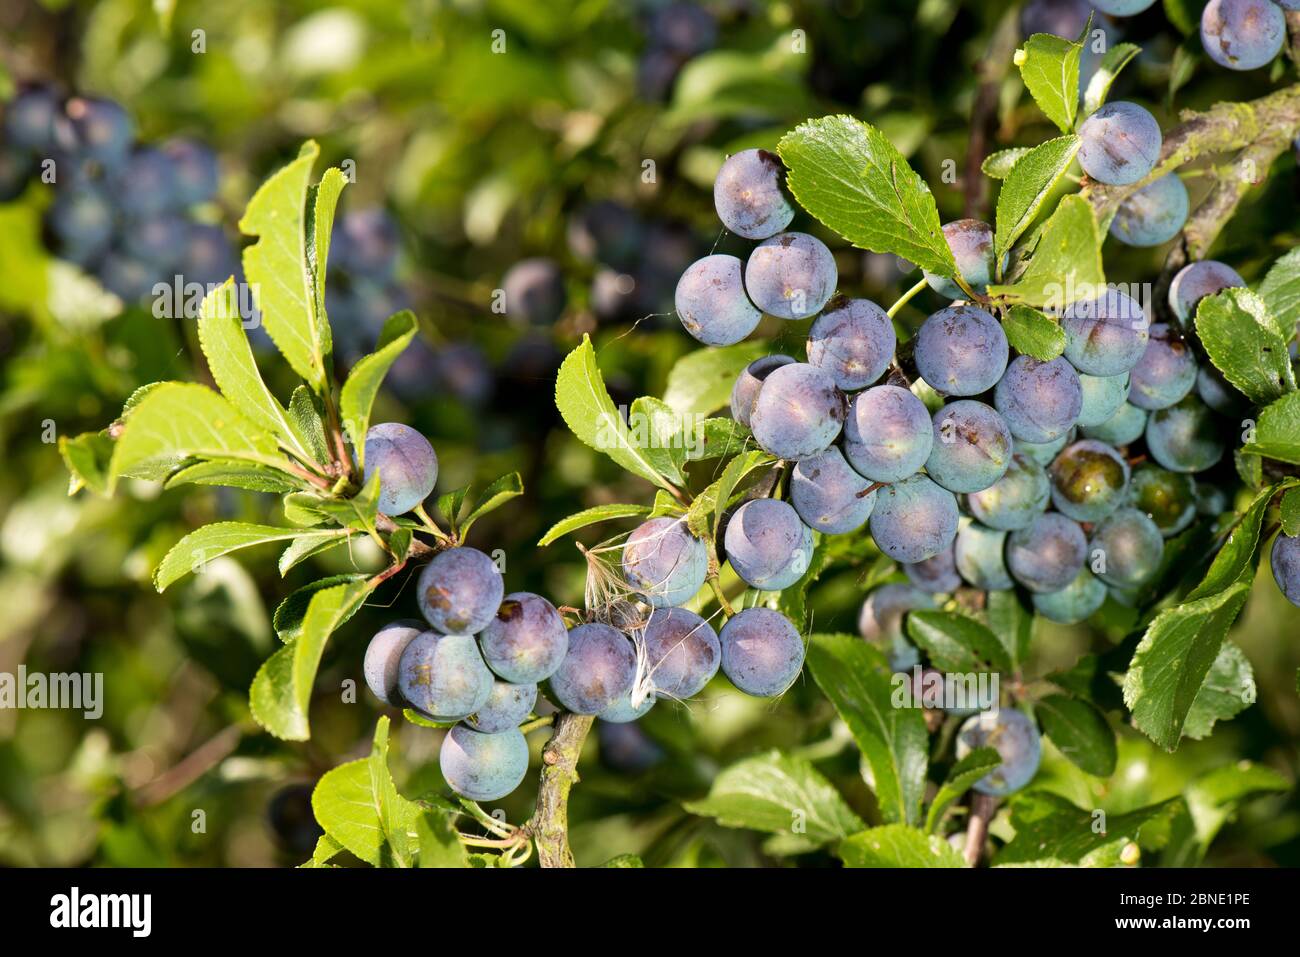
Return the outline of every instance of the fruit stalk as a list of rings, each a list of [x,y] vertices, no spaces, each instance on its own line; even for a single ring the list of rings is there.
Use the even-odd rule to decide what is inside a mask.
[[[595,717],[565,713],[557,717],[552,735],[543,749],[543,762],[534,814],[527,828],[534,838],[540,865],[544,867],[574,867],[575,863],[568,841],[567,807],[570,790],[578,780],[577,763],[584,743]]]

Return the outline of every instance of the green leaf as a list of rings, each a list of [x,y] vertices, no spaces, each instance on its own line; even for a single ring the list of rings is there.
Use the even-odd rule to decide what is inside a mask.
[[[946,810],[958,800],[972,785],[1001,764],[1001,757],[995,749],[987,747],[973,749],[954,764],[932,801],[926,817],[925,830],[932,833],[941,821]]]
[[[232,487],[254,491],[281,494],[302,489],[302,483],[284,473],[263,465],[217,459],[197,463],[183,468],[169,476],[164,487],[170,489],[183,484],[194,484]]]
[[[324,337],[324,352],[327,357],[332,351],[332,334],[326,317],[325,300],[325,288],[328,258],[336,209],[339,197],[348,180],[338,168],[331,168],[326,170],[319,184],[308,188],[305,230],[308,240],[306,248],[308,266],[313,280],[312,284],[316,313],[321,319],[321,331]]]
[[[1143,828],[1150,823],[1169,818],[1182,807],[1181,799],[1176,798],[1123,814],[1107,814],[1104,820],[1104,830],[1097,830],[1101,820],[1090,811],[1079,808],[1060,796],[1043,791],[1029,791],[1016,796],[1011,805],[1011,823],[1016,835],[993,859],[995,865],[1022,864],[1037,861],[1050,861],[1087,866],[1105,858],[1105,850],[1138,839]]]
[[[859,832],[842,841],[836,851],[847,868],[965,868],[963,857],[943,838],[903,824],[891,824]]]
[[[557,376],[555,395],[556,405],[569,428],[578,439],[590,447],[607,455],[623,468],[657,485],[668,488],[668,480],[656,470],[649,456],[635,444],[625,421],[609,396],[599,369],[590,337],[584,333],[583,342],[564,359]]]
[[[374,586],[367,579],[323,589],[312,595],[297,638],[274,653],[257,672],[250,690],[250,708],[257,722],[278,739],[304,741],[310,737],[308,711],[313,685],[326,642],[331,634],[360,608]],[[335,835],[348,848],[355,851],[347,842]]]
[[[390,367],[411,342],[418,331],[418,323],[414,314],[408,310],[403,310],[388,318],[383,327],[376,350],[358,361],[352,368],[341,390],[339,410],[345,432],[351,437],[359,469],[364,469],[364,448],[373,402]]]
[[[651,514],[651,508],[643,505],[617,504],[611,504],[592,507],[571,515],[552,526],[538,542],[538,546],[545,546],[574,531],[604,521],[626,518],[645,519]]]
[[[415,831],[418,853],[417,866],[421,868],[467,868],[469,864],[465,846],[460,840],[454,826],[452,816],[440,810],[432,809],[423,811],[415,819]]]
[[[687,354],[676,362],[668,374],[663,400],[673,411],[683,415],[692,414],[705,415],[727,406],[737,376],[753,361],[770,352],[767,342],[753,340],[726,347],[699,349]]]
[[[989,591],[985,615],[988,625],[1006,649],[1013,671],[1019,670],[1028,657],[1033,629],[1033,616],[1024,605],[1014,590]]]
[[[168,382],[160,385],[149,392],[131,412],[114,449],[109,475],[110,491],[119,476],[126,475],[153,475],[162,478],[188,458],[238,460],[278,468],[287,462],[277,451],[274,437],[242,416],[226,399],[203,386]]]
[[[1008,175],[1000,190],[997,206],[995,241],[995,259],[999,261],[1034,220],[1053,190],[1073,161],[1081,145],[1081,139],[1076,135],[1072,134],[1048,141],[1032,149],[1018,161]]]
[[[349,573],[325,578],[301,587],[297,589],[280,602],[273,615],[272,624],[280,640],[286,643],[296,640],[302,634],[302,625],[311,599],[317,592],[343,584],[348,584],[364,580],[365,576],[361,574]]]
[[[321,499],[315,508],[347,528],[374,536],[377,532],[376,525],[378,514],[378,501],[380,486],[380,474],[376,471],[356,495],[347,499]]]
[[[1241,451],[1294,464],[1300,464],[1300,393],[1291,393],[1272,403],[1261,412],[1256,426],[1254,441]]]
[[[329,863],[346,849],[326,833],[319,837],[311,858],[298,867],[303,868],[321,868],[335,866]]]
[[[1274,495],[1282,489],[1300,484],[1300,480],[1290,479],[1278,485],[1266,488],[1257,494],[1232,528],[1227,539],[1215,557],[1205,577],[1187,597],[1189,601],[1209,596],[1225,589],[1237,582],[1252,564],[1256,555],[1263,518]]]
[[[443,517],[453,531],[457,531],[460,512],[470,490],[468,485],[439,496],[436,503],[437,510]]]
[[[1068,760],[1087,773],[1101,777],[1108,777],[1114,773],[1117,760],[1117,747],[1115,733],[1100,711],[1088,702],[1060,694],[1052,694],[1040,699],[1035,706],[1035,713],[1045,733]]]
[[[115,442],[103,431],[80,434],[73,438],[60,436],[58,440],[59,452],[70,475],[68,495],[73,495],[83,487],[102,495],[110,494],[110,484],[108,472]]]
[[[941,228],[935,200],[928,186],[879,130],[852,117],[840,115],[807,121],[783,137],[777,150],[788,169],[787,184],[801,206],[821,222],[858,247],[881,253],[893,253],[946,278],[956,274],[956,265]]]
[[[199,341],[210,371],[223,396],[252,423],[277,436],[298,454],[310,458],[308,444],[287,411],[269,391],[260,374],[244,329],[234,282],[233,277],[209,293],[202,302],[198,322]]]
[[[289,544],[280,556],[277,565],[281,577],[286,576],[289,571],[308,558],[344,544],[357,534],[344,529],[332,529],[321,531],[302,533]]]
[[[995,285],[988,288],[989,295],[1035,306],[1060,309],[1076,300],[1089,297],[1105,285],[1100,249],[1101,243],[1094,214],[1087,200],[1077,195],[1070,195],[1063,198],[1046,224],[1025,272],[1014,285]]]
[[[188,573],[200,571],[203,565],[218,557],[239,549],[265,543],[290,540],[306,535],[318,535],[323,533],[304,533],[301,529],[259,525],[239,522],[220,522],[204,526],[187,535],[171,548],[153,574],[155,587],[160,592]]]
[[[1010,345],[1019,352],[1045,362],[1050,361],[1063,353],[1067,338],[1059,323],[1038,310],[1027,306],[1017,304],[1012,306],[1003,320],[1003,327]]]
[[[1230,642],[1225,641],[1187,715],[1183,730],[1183,735],[1196,741],[1208,737],[1216,721],[1230,719],[1256,701],[1257,690],[1251,665],[1240,648]]]
[[[238,227],[245,235],[258,237],[258,241],[243,250],[244,272],[252,288],[266,331],[292,368],[319,394],[324,394],[329,382],[326,359],[331,353],[330,329],[318,302],[317,281],[312,265],[316,256],[316,239],[309,234],[306,207],[312,171],[320,151],[315,141],[306,142],[296,159],[268,178],[251,199]]]
[[[915,610],[907,616],[907,632],[912,641],[928,652],[932,665],[940,671],[958,673],[986,671],[1011,672],[1011,662],[1005,647],[993,632],[979,622],[960,614],[934,610]]]
[[[706,418],[698,423],[696,427],[688,437],[693,440],[687,443],[687,461],[702,461],[717,458],[726,458],[740,453],[750,444],[751,434],[747,428],[732,418]]]
[[[507,501],[523,494],[524,490],[522,479],[518,472],[512,472],[496,479],[485,488],[482,495],[465,518],[460,528],[460,534],[463,539],[474,522],[478,519],[499,507]]]
[[[1200,19],[1200,12],[1203,5],[1199,0],[1163,0],[1163,8],[1168,21],[1186,36],[1195,32]]]
[[[623,854],[610,859],[598,866],[602,868],[640,868],[644,867],[642,859],[636,855],[628,854]]]
[[[1233,288],[1201,300],[1196,313],[1195,324],[1198,335],[1211,360],[1229,382],[1256,404],[1266,404],[1297,388],[1286,343],[1279,333],[1265,301],[1248,289]]]
[[[331,461],[332,456],[327,444],[320,400],[306,385],[299,385],[292,393],[288,410],[290,418],[307,444],[311,454],[317,463],[327,463]]]
[[[1239,581],[1227,589],[1197,600],[1183,603],[1162,611],[1150,625],[1135,653],[1124,681],[1124,699],[1132,714],[1133,723],[1158,745],[1169,751],[1177,748],[1189,710],[1202,687],[1230,626],[1244,606],[1250,587],[1248,581]]]
[[[1090,79],[1084,95],[1084,115],[1090,115],[1105,104],[1111,88],[1118,75],[1129,62],[1141,52],[1141,48],[1131,43],[1118,43],[1108,49],[1102,58],[1100,63]]]
[[[1300,489],[1291,489],[1283,495],[1280,505],[1280,519],[1283,532],[1287,535],[1293,537],[1300,535]]]
[[[1006,178],[1020,159],[1032,150],[1028,147],[1017,147],[999,151],[987,156],[981,167],[982,171],[991,178],[1001,180]]]
[[[1078,109],[1080,64],[1082,43],[1046,34],[1033,34],[1016,54],[1015,60],[1026,86],[1043,113],[1065,133],[1072,132]]]
[[[832,785],[804,758],[772,751],[735,764],[725,769],[714,778],[707,798],[683,805],[690,813],[715,819],[724,826],[749,829],[778,834],[797,834],[814,847],[838,840],[863,828],[864,824],[852,811]]]
[[[686,439],[683,428],[683,417],[676,413],[659,399],[647,396],[635,399],[630,408],[630,433],[632,440],[649,462],[656,473],[663,476],[679,487],[687,484],[683,470],[686,460]]]
[[[1292,788],[1291,782],[1272,768],[1244,761],[1240,761],[1208,771],[1182,789],[1188,809],[1181,834],[1176,820],[1175,832],[1161,858],[1162,867],[1189,867],[1199,865],[1213,840],[1224,824],[1233,818],[1241,805],[1260,796],[1289,792]]]
[[[895,707],[887,666],[881,653],[854,635],[820,634],[809,637],[808,665],[816,681],[849,728],[872,771],[874,790],[882,816],[887,823],[919,823],[928,759],[928,736],[921,708]]]
[[[1263,487],[1263,460],[1260,455],[1246,452],[1242,449],[1237,449],[1233,451],[1234,466],[1238,476],[1248,488],[1258,489]]]
[[[1300,247],[1296,247],[1278,259],[1272,266],[1259,288],[1259,294],[1283,338],[1288,341],[1295,337],[1300,320]]]
[[[417,822],[422,812],[418,805],[398,794],[387,765],[389,718],[381,717],[377,723],[372,750],[368,758],[352,761],[330,770],[319,780],[312,794],[312,808],[318,822],[330,837],[360,859],[377,867],[408,867],[414,864],[419,846]]]

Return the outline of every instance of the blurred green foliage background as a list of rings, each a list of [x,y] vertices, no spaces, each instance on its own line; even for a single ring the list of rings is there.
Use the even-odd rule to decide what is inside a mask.
[[[528,493],[475,526],[471,545],[505,551],[508,590],[538,590],[560,604],[581,604],[585,565],[570,539],[540,550],[534,544],[556,519],[594,503],[648,501],[652,490],[572,439],[554,412],[551,390],[558,359],[590,331],[616,402],[661,392],[670,365],[693,346],[670,312],[673,271],[724,240],[711,206],[711,179],[727,152],[774,142],[804,117],[848,111],[882,128],[930,182],[944,219],[987,214],[989,195],[964,190],[974,103],[989,101],[986,152],[1046,137],[1046,123],[1007,66],[1020,37],[1019,6],[992,0],[713,0],[717,42],[684,62],[668,84],[647,65],[654,0],[382,0],[195,3],[189,0],[13,1],[0,12],[0,89],[38,82],[118,100],[132,111],[144,141],[190,134],[220,151],[221,197],[203,215],[231,231],[255,185],[315,137],[328,164],[355,163],[342,210],[384,206],[401,225],[401,281],[411,297],[432,357],[413,389],[383,394],[375,418],[405,421],[430,436],[442,462],[441,490],[519,470]],[[268,614],[292,588],[332,572],[377,567],[366,548],[325,554],[279,578],[271,549],[221,560],[159,597],[148,580],[153,566],[184,532],[219,517],[276,522],[275,496],[133,483],[113,500],[66,495],[67,475],[50,437],[103,428],[135,387],[158,379],[204,377],[191,323],[157,319],[138,306],[116,311],[65,281],[53,282],[31,225],[43,199],[38,188],[0,210],[0,561],[0,670],[103,672],[107,704],[98,722],[69,711],[0,711],[0,865],[282,865],[302,862],[315,840],[305,794],[323,771],[367,751],[378,707],[365,692],[343,700],[374,627],[415,610],[410,591],[393,586],[333,639],[319,675],[310,744],[287,746],[258,731],[247,714],[247,686],[274,642]],[[854,748],[807,677],[777,704],[712,688],[690,706],[658,707],[634,730],[592,736],[570,819],[579,864],[640,852],[648,864],[710,866],[780,862],[780,846],[684,813],[680,801],[701,795],[720,766],[772,746],[815,755],[862,815],[872,811]],[[1040,782],[1082,804],[1116,812],[1182,793],[1198,774],[1250,758],[1296,778],[1300,735],[1300,614],[1271,586],[1258,588],[1234,635],[1255,667],[1259,701],[1208,739],[1168,755],[1124,728],[1119,771],[1101,783],[1051,753]],[[1166,3],[1110,29],[1145,48],[1116,95],[1144,103],[1168,126],[1179,109],[1263,94],[1273,78],[1208,68],[1176,15],[1199,4]],[[599,265],[574,250],[567,236],[580,209],[611,198],[636,211],[648,235],[636,259],[664,258],[657,297],[630,321],[599,322],[591,298]],[[1297,241],[1295,158],[1289,157],[1223,236],[1216,254],[1252,281]],[[1233,865],[1300,864],[1300,802],[1290,794],[1254,802],[1218,839],[1208,860]],[[504,273],[519,258],[551,255],[565,267],[570,306],[553,328],[521,329],[489,308]],[[888,304],[913,282],[894,260],[835,244],[842,289]],[[394,754],[399,786],[410,796],[438,789],[436,733],[397,722]],[[827,579],[813,595],[817,629],[852,631],[864,589],[856,572]],[[1040,674],[1108,641],[1084,628],[1050,628],[1035,636]],[[1159,269],[1158,252],[1108,248],[1111,280],[1150,281]],[[762,329],[779,350],[801,355],[807,322]],[[527,818],[536,773],[502,805],[513,822]],[[900,315],[912,329],[940,302],[924,294]],[[268,354],[268,377],[285,389],[289,371]],[[504,31],[505,53],[493,53],[494,30]],[[835,239],[803,216],[801,227]]]

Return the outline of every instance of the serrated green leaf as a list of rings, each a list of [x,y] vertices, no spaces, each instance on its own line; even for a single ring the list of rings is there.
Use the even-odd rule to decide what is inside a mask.
[[[327,444],[323,416],[319,398],[305,385],[299,385],[292,393],[288,411],[296,429],[306,443],[309,451],[316,462],[326,463],[331,462],[332,456]]]
[[[1063,197],[1046,225],[1026,269],[1014,285],[993,285],[988,288],[989,295],[1034,306],[1060,309],[1072,302],[1095,295],[1105,284],[1100,248],[1101,243],[1094,214],[1087,200],[1076,194]]]
[[[661,487],[669,487],[669,481],[656,470],[649,456],[635,444],[625,421],[609,396],[597,363],[590,337],[584,334],[582,343],[564,359],[557,376],[555,393],[556,405],[568,427],[579,440],[590,447],[607,455],[625,469]]]
[[[414,863],[419,845],[417,822],[422,813],[420,806],[398,794],[387,765],[389,719],[381,716],[376,728],[371,754],[366,758],[346,763],[327,772],[317,783],[312,795],[312,806],[316,819],[329,836],[357,857],[376,867],[409,867]]]
[[[1205,577],[1185,599],[1191,601],[1212,595],[1235,584],[1253,563],[1258,548],[1260,531],[1265,514],[1272,499],[1279,491],[1300,484],[1300,480],[1290,479],[1282,483],[1261,490],[1252,500],[1232,528],[1226,540],[1216,555]]]
[[[1198,337],[1212,361],[1227,380],[1256,404],[1266,404],[1297,388],[1285,340],[1281,336],[1264,300],[1248,289],[1233,288],[1202,299],[1197,308],[1195,323]]]
[[[1035,219],[1053,190],[1073,161],[1081,145],[1078,135],[1071,134],[1045,142],[1027,152],[1012,168],[1000,190],[997,204],[995,242],[995,258],[999,261]]]
[[[686,460],[687,439],[683,431],[683,418],[657,398],[645,396],[634,400],[629,410],[631,439],[651,465],[655,472],[680,487],[687,483],[683,470]]]
[[[865,826],[831,784],[806,759],[774,751],[745,760],[726,768],[714,778],[707,797],[683,805],[690,813],[715,819],[724,826],[750,829],[779,834],[797,833],[813,846],[821,846],[861,830]]]
[[[359,469],[364,469],[364,455],[365,437],[368,430],[373,402],[389,369],[414,338],[418,330],[418,323],[414,314],[407,309],[388,317],[383,327],[376,350],[358,361],[352,368],[341,390],[339,409],[345,433],[351,437]]]
[[[1001,180],[1007,177],[1017,162],[1024,156],[1031,151],[1031,147],[1017,147],[999,151],[987,156],[981,166],[982,172],[991,178]]]
[[[458,531],[458,525],[460,512],[470,490],[468,485],[440,495],[436,502],[437,511],[447,522],[453,531]]]
[[[498,478],[489,484],[464,520],[460,530],[461,537],[467,535],[471,526],[478,519],[499,507],[507,501],[523,494],[524,490],[522,479],[518,472],[512,472]]]
[[[994,748],[982,747],[971,751],[953,765],[930,805],[926,818],[925,830],[932,833],[941,821],[945,812],[977,781],[1001,765],[1001,757]]]
[[[380,487],[380,473],[376,471],[356,495],[347,499],[321,499],[316,506],[317,510],[330,517],[348,529],[364,532],[372,536],[377,534],[378,503]]]
[[[415,830],[418,853],[417,866],[421,868],[468,868],[469,864],[465,846],[460,840],[450,815],[440,810],[430,809],[418,814],[415,820]]]
[[[310,738],[308,712],[313,685],[325,645],[330,635],[359,609],[374,587],[368,579],[322,589],[311,596],[297,638],[274,653],[257,672],[250,690],[250,710],[259,724],[278,739],[301,741]],[[355,851],[347,842],[335,835],[346,846]]]
[[[687,461],[703,461],[716,458],[726,458],[743,452],[751,443],[751,432],[744,426],[732,418],[708,418],[698,423],[691,436],[692,440],[687,444]]]
[[[322,395],[329,386],[326,359],[332,351],[328,325],[319,306],[314,271],[316,240],[308,231],[309,182],[320,150],[314,141],[306,142],[296,158],[267,179],[251,199],[238,226],[243,234],[259,238],[243,250],[243,265],[247,281],[251,284],[265,330],[294,371]]]
[[[277,566],[282,578],[293,568],[307,559],[330,549],[343,545],[357,534],[343,529],[332,529],[322,531],[302,533],[289,544],[280,556]]]
[[[1117,747],[1115,733],[1099,710],[1087,701],[1059,694],[1052,694],[1040,699],[1035,705],[1035,712],[1044,732],[1067,759],[1087,773],[1107,778],[1114,773],[1117,760]]]
[[[1131,43],[1118,43],[1108,49],[1089,81],[1084,96],[1084,116],[1090,115],[1105,104],[1111,88],[1118,75],[1129,62],[1141,52],[1141,48]]]
[[[1245,761],[1239,761],[1211,770],[1194,780],[1182,790],[1188,809],[1181,832],[1177,820],[1169,844],[1162,853],[1161,865],[1168,867],[1192,867],[1200,864],[1211,843],[1224,824],[1231,820],[1242,805],[1261,796],[1289,792],[1293,783],[1271,768]]]
[[[312,458],[308,443],[287,411],[267,388],[260,374],[245,332],[233,277],[207,294],[201,305],[198,322],[199,341],[209,369],[223,396],[252,423],[277,436],[300,456]]]
[[[936,203],[928,186],[879,130],[855,118],[841,115],[807,121],[783,137],[777,150],[788,169],[787,184],[801,206],[817,219],[856,246],[876,252],[896,254],[938,275],[952,277],[957,267],[941,229]]]
[[[1033,630],[1033,615],[1024,605],[1014,590],[989,592],[985,612],[985,618],[990,628],[1004,647],[1011,662],[1013,671],[1019,670],[1028,657]]]
[[[1026,86],[1043,113],[1065,133],[1071,132],[1078,112],[1080,64],[1082,44],[1047,34],[1035,34],[1028,39],[1015,58]]]
[[[856,636],[821,634],[810,636],[807,663],[816,681],[849,728],[872,771],[876,798],[884,821],[891,823],[919,823],[928,761],[928,737],[921,708],[894,707],[889,669],[881,653]]]
[[[593,507],[571,515],[552,526],[538,542],[538,546],[545,546],[574,531],[604,521],[626,518],[636,518],[641,519],[649,517],[652,508],[642,505],[618,504],[610,504]]]
[[[217,459],[195,463],[169,475],[164,487],[170,489],[183,484],[194,484],[231,487],[254,491],[281,494],[295,491],[303,488],[303,483],[286,474],[266,466],[250,463]]]
[[[699,349],[689,353],[677,361],[669,372],[663,400],[672,410],[682,415],[694,414],[705,415],[727,406],[737,376],[753,361],[769,352],[768,344],[758,340],[752,340],[725,347]]]
[[[1183,729],[1184,736],[1196,741],[1208,737],[1217,721],[1231,719],[1256,701],[1257,690],[1252,667],[1241,649],[1233,643],[1225,641],[1189,711]]]
[[[188,458],[223,459],[257,463],[278,468],[287,462],[278,452],[273,435],[248,421],[224,398],[203,386],[181,383],[165,383],[150,391],[131,412],[116,443],[110,465],[109,486],[111,490],[118,477],[124,475],[164,477]]]
[[[84,487],[102,495],[110,494],[110,484],[108,472],[115,442],[104,432],[91,432],[78,435],[72,439],[61,435],[58,440],[59,452],[70,475],[68,495],[72,495]]]
[[[1259,288],[1259,293],[1283,338],[1288,341],[1295,337],[1300,321],[1300,247],[1297,247],[1278,259],[1270,269]]]
[[[261,544],[295,539],[305,535],[318,535],[323,533],[304,533],[301,529],[259,525],[239,522],[221,522],[204,526],[187,535],[171,548],[154,572],[154,584],[159,593],[189,572],[198,572],[207,562],[236,550]]]
[[[1267,406],[1260,414],[1256,427],[1254,441],[1242,449],[1244,453],[1258,455],[1294,464],[1300,464],[1300,393],[1290,393]]]
[[[298,867],[303,868],[321,868],[335,866],[330,863],[335,857],[344,852],[345,848],[326,833],[319,837],[311,858]]]
[[[1019,352],[1045,362],[1054,359],[1063,353],[1067,340],[1065,333],[1060,324],[1040,311],[1027,306],[1018,304],[1012,306],[1003,320],[1003,327],[1010,345]]]
[[[1291,489],[1284,494],[1280,503],[1280,519],[1283,532],[1287,535],[1293,537],[1300,535],[1300,489]]]
[[[943,838],[903,824],[891,824],[859,832],[842,841],[836,851],[847,868],[960,868],[966,866],[962,856]]]
[[[1229,628],[1243,607],[1249,591],[1249,581],[1239,581],[1228,588],[1195,601],[1185,602],[1161,612],[1150,625],[1135,653],[1124,683],[1124,699],[1132,714],[1133,723],[1158,745],[1171,752],[1178,746],[1188,713],[1214,662]]]
[[[942,672],[965,673],[990,670],[1009,673],[1011,669],[1011,661],[1004,646],[993,632],[976,620],[957,613],[934,610],[914,610],[907,617],[907,633],[913,642],[928,652],[931,664]]]
[[[272,620],[273,627],[281,641],[287,644],[301,636],[303,622],[311,599],[317,592],[340,585],[349,584],[364,580],[366,575],[351,573],[328,577],[298,588],[281,601],[274,612]]]
[[[1097,828],[1098,820],[1092,811],[1078,808],[1063,797],[1044,791],[1029,791],[1016,796],[1011,805],[1011,824],[1015,832],[1015,838],[1002,848],[993,859],[994,865],[1022,864],[1044,860],[1087,866],[1097,860],[1107,848],[1138,840],[1144,826],[1170,817],[1183,807],[1181,799],[1176,798],[1123,814],[1106,815],[1103,831]]]
[[[325,288],[328,257],[338,199],[348,180],[338,168],[331,168],[326,170],[319,184],[309,187],[304,230],[308,240],[306,249],[308,256],[307,263],[310,271],[316,311],[320,319],[320,331],[323,337],[324,353],[328,358],[332,351],[332,333],[326,316],[325,301]]]

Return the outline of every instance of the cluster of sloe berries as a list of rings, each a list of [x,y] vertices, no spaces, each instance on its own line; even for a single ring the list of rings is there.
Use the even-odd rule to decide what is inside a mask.
[[[527,772],[528,748],[519,727],[533,713],[542,683],[547,697],[564,710],[621,724],[644,716],[658,698],[686,699],[698,693],[721,668],[743,692],[774,696],[787,688],[802,667],[804,648],[800,635],[782,614],[755,607],[735,615],[718,634],[703,618],[679,606],[703,587],[708,565],[703,544],[689,535],[681,521],[654,518],[634,531],[623,548],[623,569],[636,601],[625,603],[634,611],[616,625],[595,620],[568,626],[556,607],[541,595],[522,592],[505,594],[502,576],[492,559],[477,549],[457,545],[437,552],[418,577],[417,598],[425,621],[401,620],[384,627],[372,639],[365,654],[364,674],[371,691],[385,704],[410,707],[433,721],[454,722],[441,747],[440,764],[445,780],[457,793],[474,800],[495,800],[515,790]],[[434,448],[417,431],[396,422],[372,426],[365,439],[365,475],[380,474],[380,511],[391,517],[418,507],[434,488],[438,467]]]
[[[1287,35],[1284,11],[1300,11],[1300,0],[1210,0],[1202,8],[1200,34],[1204,51],[1216,63],[1231,70],[1246,71],[1261,68],[1273,61],[1283,49]],[[1104,14],[1119,18],[1130,17],[1144,12],[1155,4],[1156,0],[1032,0],[1022,12],[1021,23],[1024,34],[1047,33],[1072,39],[1080,35],[1090,15],[1094,15],[1094,28],[1110,31],[1115,27],[1095,15]],[[1089,44],[1085,44],[1083,57],[1100,60]],[[1085,76],[1090,75],[1092,69],[1085,69]]]
[[[24,88],[7,106],[4,119],[4,141],[0,151],[0,202],[15,199],[33,182],[50,183],[55,193],[44,222],[50,247],[56,255],[96,275],[104,287],[128,303],[146,299],[159,282],[171,285],[179,275],[182,283],[217,284],[239,270],[234,248],[220,225],[195,220],[193,212],[215,198],[218,182],[217,158],[208,147],[189,139],[175,138],[155,146],[137,143],[135,126],[130,115],[118,102],[85,96],[65,99],[47,85]]]

